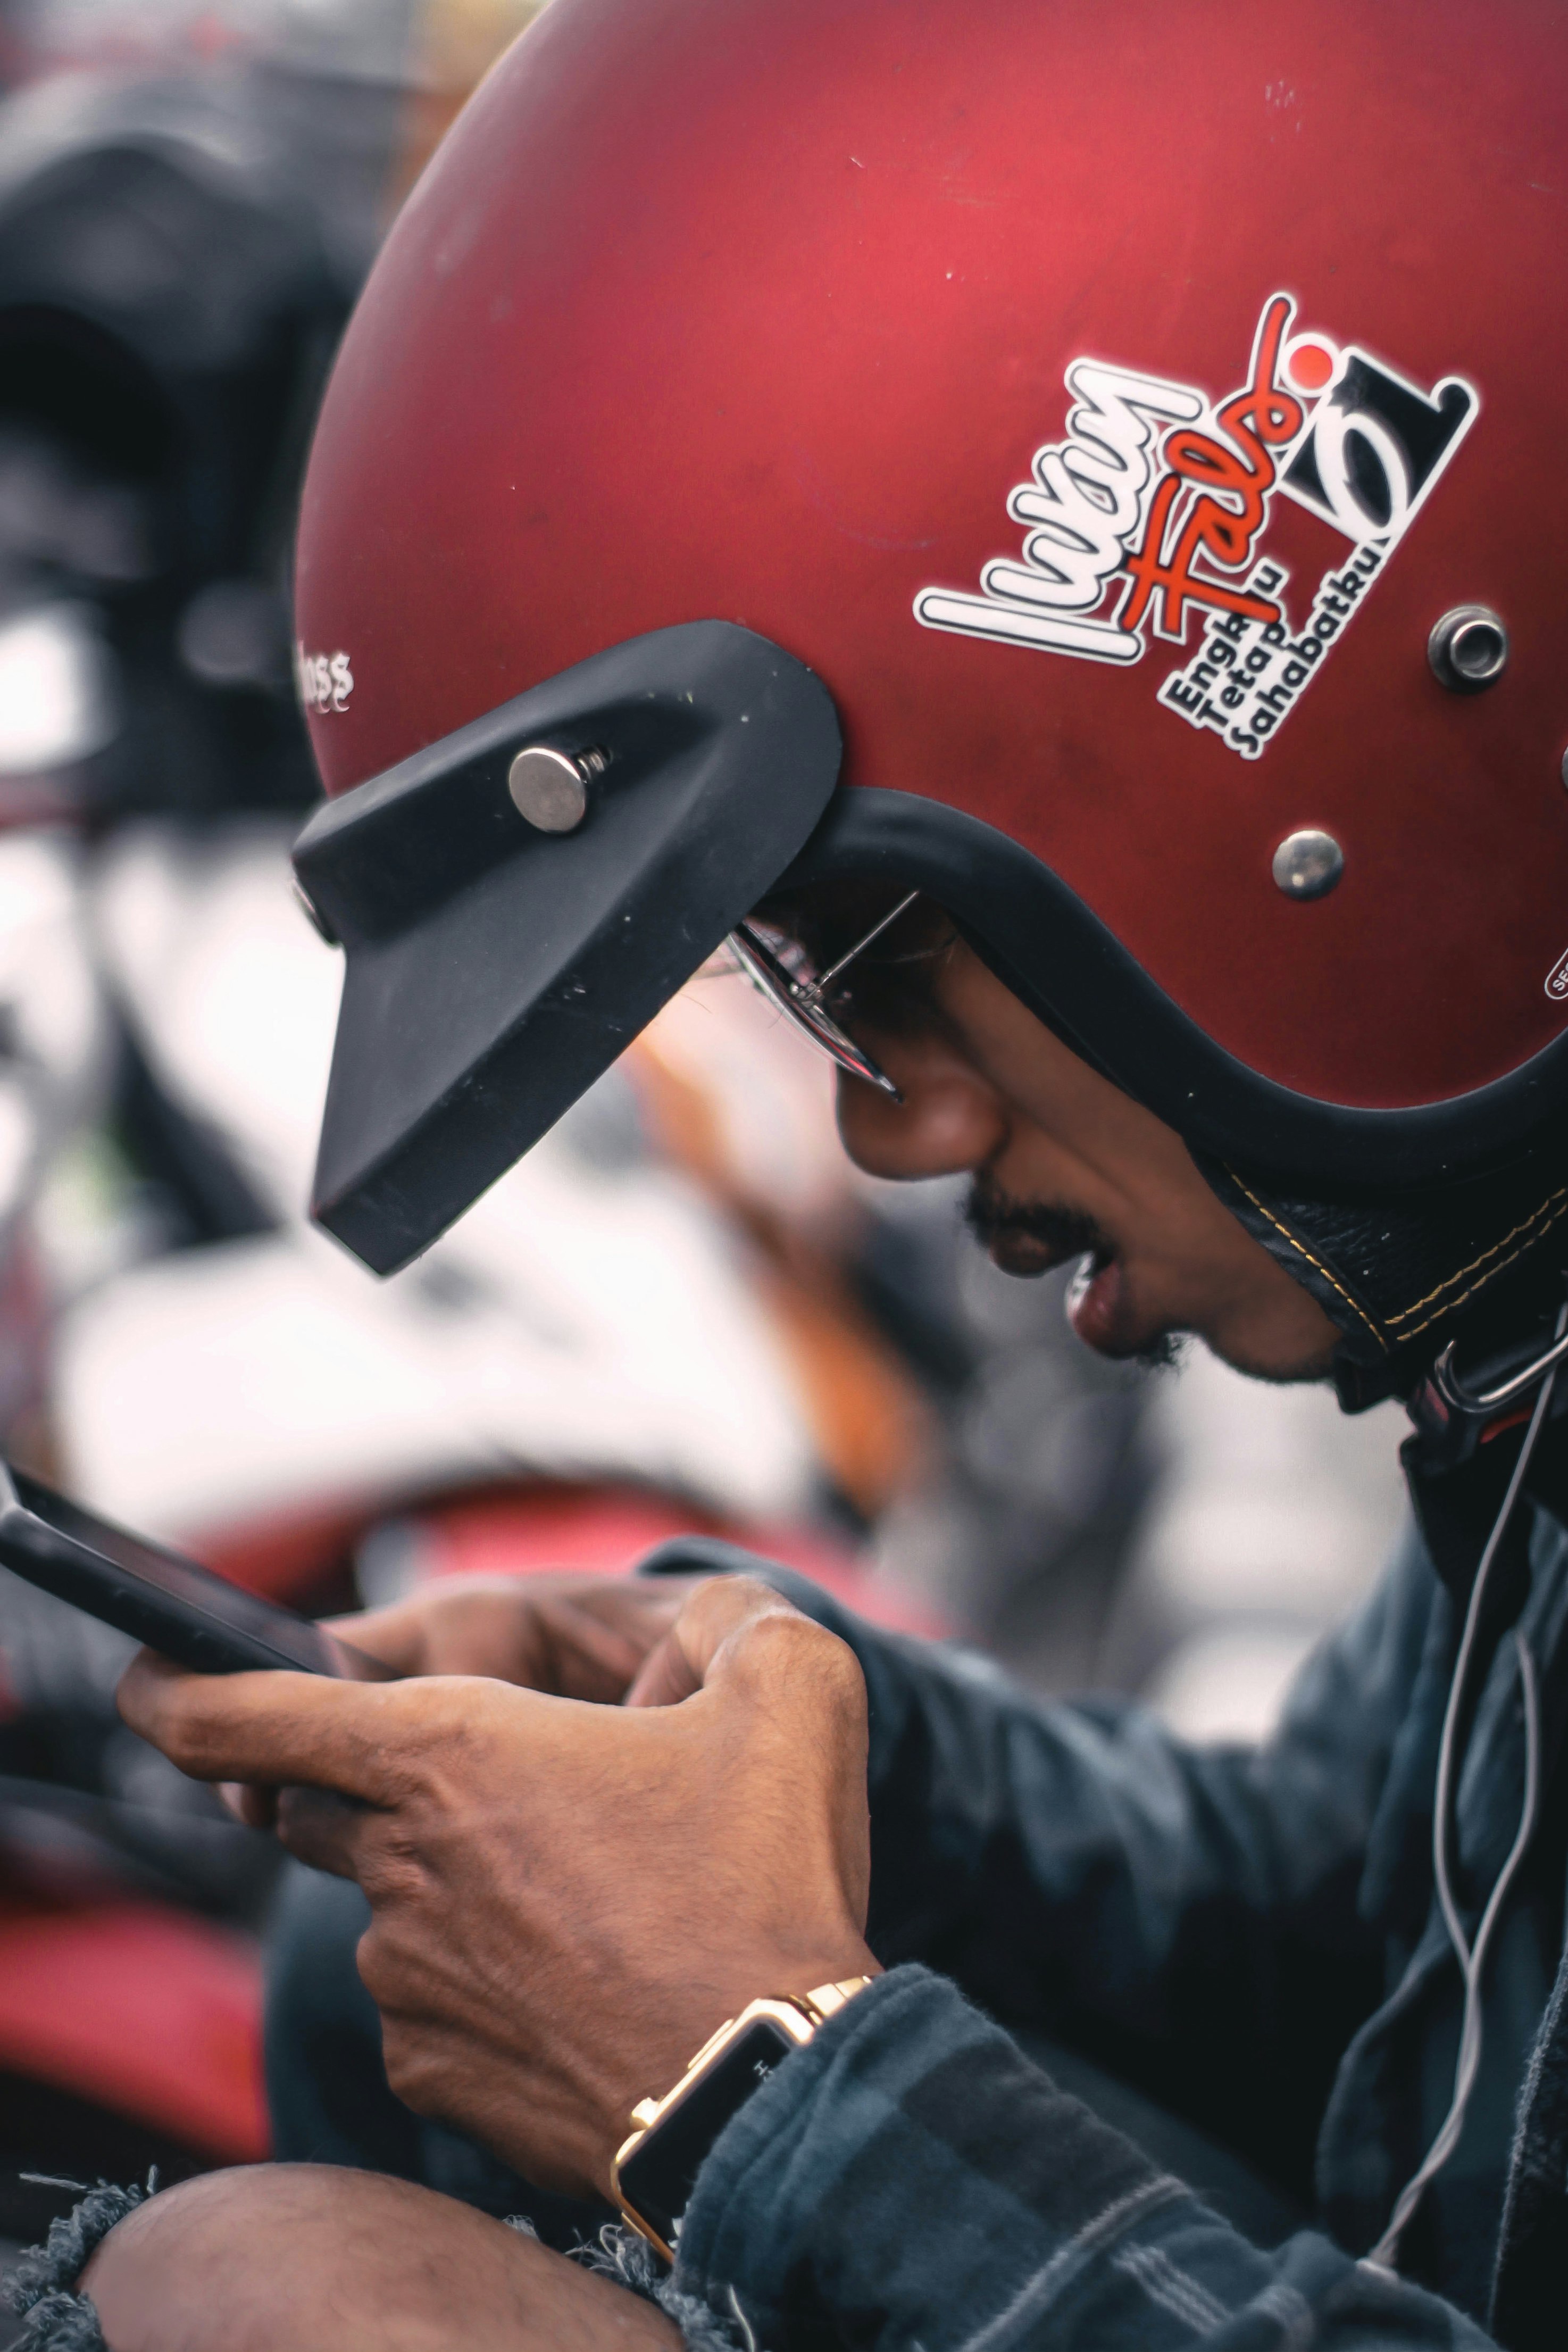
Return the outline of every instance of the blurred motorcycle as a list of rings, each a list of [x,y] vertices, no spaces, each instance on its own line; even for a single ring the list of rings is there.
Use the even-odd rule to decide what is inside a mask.
[[[806,1570],[885,1622],[932,1631],[936,1619],[857,1558],[855,1534],[910,1475],[928,1425],[917,1386],[855,1300],[835,1256],[834,1226],[856,1213],[831,1160],[821,1087],[740,983],[727,981],[644,1042],[558,1132],[413,1269],[377,1286],[303,1222],[312,1125],[333,1024],[338,969],[287,893],[287,824],[246,817],[196,828],[162,821],[122,827],[99,850],[78,902],[99,989],[137,1068],[143,1135],[156,1101],[158,1150],[102,1174],[97,1246],[85,1248],[55,1179],[39,1207],[59,1291],[48,1370],[49,1466],[92,1507],[183,1545],[245,1583],[313,1609],[388,1600],[427,1577],[467,1570],[623,1570],[655,1541],[686,1531],[725,1533]],[[0,1912],[0,2063],[157,2128],[165,2163],[256,2155],[265,2143],[255,2068],[234,2061],[257,2014],[254,1945],[272,1856],[114,1722],[110,1697],[125,1644],[5,1579],[0,1628],[15,1714],[0,1738],[0,1845],[9,1853],[10,1913]],[[788,1219],[727,1160],[725,1119],[740,1134],[782,1139],[770,1177],[791,1203]],[[674,1027],[695,1022],[747,1106],[682,1069]],[[7,2091],[5,2112],[23,2114],[31,2167],[81,2171],[105,2157],[40,2156],[38,2105]],[[73,2109],[69,2126],[85,2147],[106,2145]]]
[[[816,1576],[873,1618],[921,1632],[988,1627],[1047,1591],[1071,1602],[1030,1620],[1041,1655],[1094,1648],[1094,1580],[1119,1546],[1137,1444],[1138,1392],[1073,1350],[1053,1293],[1019,1292],[963,1251],[953,1195],[858,1181],[837,1151],[828,1079],[735,978],[694,983],[558,1130],[413,1268],[375,1286],[302,1217],[338,988],[337,964],[289,901],[285,846],[315,785],[291,694],[286,568],[298,467],[335,338],[393,200],[500,27],[502,11],[295,13],[281,41],[227,14],[214,66],[60,74],[0,106],[0,1432],[7,1450],[100,1508],[307,1611],[379,1602],[455,1571],[622,1570],[653,1543],[684,1531],[727,1534]],[[264,2154],[257,1941],[277,1855],[118,1724],[110,1696],[127,1645],[0,1574],[0,2239],[37,2235],[68,2193],[17,2177],[180,2172]],[[1048,1461],[1026,1423],[1036,1409],[1079,1421]]]

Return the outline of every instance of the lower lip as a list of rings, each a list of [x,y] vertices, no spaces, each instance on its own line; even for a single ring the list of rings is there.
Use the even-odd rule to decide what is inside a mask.
[[[1124,1286],[1120,1263],[1113,1259],[1097,1268],[1092,1259],[1085,1258],[1076,1271],[1067,1297],[1067,1316],[1077,1337],[1092,1349],[1113,1353],[1116,1343],[1116,1326],[1123,1301]]]

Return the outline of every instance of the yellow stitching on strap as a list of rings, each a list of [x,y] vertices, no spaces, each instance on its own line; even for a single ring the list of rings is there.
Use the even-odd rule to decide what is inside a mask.
[[[1568,1187],[1563,1187],[1547,1197],[1530,1216],[1518,1224],[1493,1244],[1406,1309],[1389,1314],[1385,1319],[1391,1326],[1401,1324],[1440,1297],[1442,1294],[1462,1281],[1542,1219],[1554,1203],[1568,1203]],[[1549,1225],[1563,1210],[1559,1209],[1546,1221]],[[1511,1256],[1521,1254],[1516,1249]]]
[[[1492,1276],[1489,1274],[1444,1307],[1437,1308],[1420,1324],[1414,1326],[1410,1331],[1400,1335],[1401,1344],[1405,1340],[1411,1339],[1437,1320],[1442,1314],[1456,1310]],[[1523,1255],[1526,1249],[1531,1246],[1533,1239],[1540,1238],[1538,1234],[1531,1241],[1521,1242],[1516,1249],[1511,1253],[1508,1258],[1500,1261],[1498,1266],[1492,1269],[1493,1274],[1501,1270],[1503,1266]],[[1556,1209],[1552,1215],[1540,1229],[1541,1234],[1545,1234],[1568,1210],[1568,1201],[1564,1201],[1562,1206]],[[1415,1312],[1414,1308],[1406,1312]],[[1548,1204],[1542,1203],[1543,1208]],[[1477,1260],[1478,1265],[1482,1261]]]
[[[1257,1197],[1227,1163],[1226,1172],[1249,1201],[1302,1257],[1316,1269],[1360,1318],[1381,1348],[1387,1351],[1389,1343],[1375,1323],[1349,1291],[1322,1262],[1315,1256],[1267,1205]]]

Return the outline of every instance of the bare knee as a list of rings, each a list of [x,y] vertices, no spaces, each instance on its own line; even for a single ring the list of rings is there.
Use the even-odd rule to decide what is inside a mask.
[[[100,2244],[80,2283],[96,2305],[110,2352],[667,2352],[680,2341],[672,2325],[647,2304],[471,2208],[396,2179],[328,2167],[276,2165],[211,2174],[156,2196],[119,2224]]]

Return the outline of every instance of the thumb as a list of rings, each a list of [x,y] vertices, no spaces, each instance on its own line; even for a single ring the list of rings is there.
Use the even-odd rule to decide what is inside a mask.
[[[379,1609],[348,1613],[321,1621],[322,1629],[392,1670],[397,1677],[415,1677],[431,1672],[425,1612],[419,1595]]]
[[[680,1704],[704,1687],[722,1667],[723,1654],[758,1624],[772,1617],[800,1620],[800,1612],[760,1580],[740,1575],[710,1578],[695,1588],[671,1629],[648,1655],[622,1702],[631,1707]]]
[[[694,1592],[665,1638],[649,1658],[624,1702],[633,1706],[674,1706],[702,1691],[743,1731],[742,1748],[727,1750],[733,1766],[742,1755],[787,1757],[799,1780],[800,1835],[808,1835],[812,1819],[832,1853],[845,1915],[863,1936],[870,1886],[869,1818],[866,1795],[867,1700],[862,1666],[847,1644],[757,1579],[715,1578]]]

